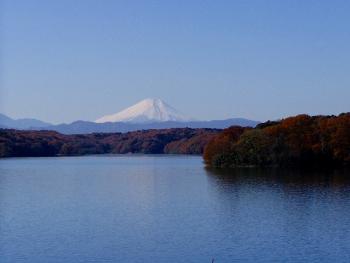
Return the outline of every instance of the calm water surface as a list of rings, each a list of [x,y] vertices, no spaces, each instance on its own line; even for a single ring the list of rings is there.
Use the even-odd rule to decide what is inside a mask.
[[[322,172],[306,172],[282,170],[266,170],[246,169],[226,171],[205,170],[200,157],[172,156],[92,156],[88,157],[0,159],[0,262],[5,263],[31,262],[35,263],[66,262],[210,262],[214,258],[216,262],[350,262],[350,173],[342,171]]]

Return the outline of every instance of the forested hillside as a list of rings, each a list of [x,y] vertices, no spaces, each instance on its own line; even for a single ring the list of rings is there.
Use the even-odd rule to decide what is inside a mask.
[[[205,145],[212,137],[220,131],[216,129],[205,129],[175,128],[174,129],[152,130],[147,130],[124,133],[98,133],[82,135],[65,135],[52,131],[23,131],[8,129],[0,129],[0,157],[32,156],[80,155],[91,154],[118,153],[122,154],[127,153],[140,153],[159,154],[161,153],[202,154]]]
[[[280,121],[260,123],[256,128],[232,127],[224,130],[210,141],[205,148],[204,159],[208,166],[219,167],[260,166],[336,166],[350,165],[350,113],[344,113],[337,116],[316,116],[300,115],[284,119]]]

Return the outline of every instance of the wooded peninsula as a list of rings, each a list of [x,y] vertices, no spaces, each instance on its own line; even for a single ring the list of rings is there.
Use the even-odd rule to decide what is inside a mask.
[[[224,130],[209,142],[206,146],[204,153],[204,159],[207,166],[216,167],[277,166],[309,167],[332,166],[350,166],[350,113],[344,113],[337,116],[317,116],[299,115],[294,117],[290,117],[279,121],[270,121],[260,124],[255,128],[230,127]]]

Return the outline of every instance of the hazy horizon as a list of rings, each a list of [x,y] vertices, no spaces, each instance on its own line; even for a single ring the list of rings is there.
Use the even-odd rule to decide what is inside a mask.
[[[160,98],[185,114],[200,120],[224,119],[238,117],[262,121],[304,113],[313,115],[320,114],[337,114],[350,111],[350,80],[348,74],[350,70],[350,29],[350,2],[338,0],[334,1],[217,1],[213,2],[195,1],[136,2],[122,1],[73,1],[63,0],[58,2],[5,0],[0,3],[1,14],[0,112],[14,118],[34,118],[53,123],[67,123],[77,120],[95,120],[102,116],[120,111],[148,97]]]
[[[208,119],[204,119],[192,118],[191,121],[205,121],[222,120],[240,118],[255,121],[261,122],[279,120],[285,118],[294,116],[302,114],[317,115],[337,115],[342,113],[346,113],[349,111],[343,111],[336,113],[322,114],[314,113],[316,114],[311,114],[303,112],[297,113],[293,115],[287,115],[274,118],[269,118],[261,120],[262,119],[254,119],[242,116],[229,116],[224,118]],[[52,124],[56,125],[59,124],[69,124],[76,121],[85,121],[94,122],[97,120],[95,119],[76,119],[68,121],[62,121],[54,122],[49,120],[45,120],[31,116],[21,116],[15,117],[7,114],[3,112],[0,112],[0,114],[2,114],[10,118],[15,120],[22,119],[35,119]],[[115,112],[107,113],[103,116],[99,116],[100,118],[106,116],[113,114],[119,113],[124,110],[142,101],[141,99],[141,101],[137,101],[135,104],[127,106],[128,107],[119,110]],[[147,99],[149,98],[144,98]]]

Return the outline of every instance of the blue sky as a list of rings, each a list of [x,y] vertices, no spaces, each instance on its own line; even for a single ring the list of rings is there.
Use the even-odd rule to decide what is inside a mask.
[[[186,114],[199,119],[222,119],[232,117],[245,117],[262,121],[300,113],[319,114],[336,114],[350,110],[350,1],[320,0],[266,1],[262,0],[222,1],[104,1],[88,0],[80,1],[62,0],[58,1],[2,0],[1,5],[1,40],[0,111],[12,117],[32,117],[56,123],[77,120],[93,120],[103,115],[116,112],[147,97],[159,97]]]

